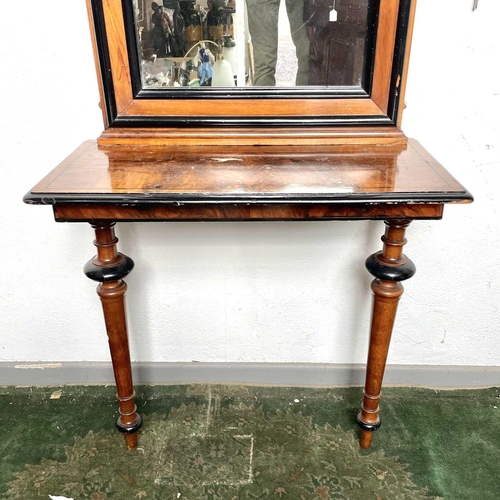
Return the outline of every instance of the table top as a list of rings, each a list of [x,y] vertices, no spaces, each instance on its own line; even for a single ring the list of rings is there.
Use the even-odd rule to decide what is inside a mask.
[[[271,203],[302,204],[340,203],[347,204],[426,204],[467,203],[472,201],[472,195],[460,184],[416,141],[409,140],[407,147],[395,146],[280,146],[198,146],[140,146],[124,145],[100,146],[94,141],[86,142],[36,185],[24,198],[24,202],[32,204],[105,206],[211,204],[267,204]]]

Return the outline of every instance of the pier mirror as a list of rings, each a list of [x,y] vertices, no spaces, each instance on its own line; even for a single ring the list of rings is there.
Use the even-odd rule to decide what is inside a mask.
[[[208,127],[212,126],[239,127],[269,126],[274,127],[362,127],[397,126],[409,43],[408,34],[413,8],[411,0],[275,0],[89,0],[88,4],[101,89],[102,108],[107,127],[121,128]]]

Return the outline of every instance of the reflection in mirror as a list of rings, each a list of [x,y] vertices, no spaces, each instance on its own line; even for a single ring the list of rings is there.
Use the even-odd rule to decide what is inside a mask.
[[[347,86],[362,87],[370,39],[370,17],[376,0],[273,0],[156,0],[127,0],[133,3],[142,85],[144,89],[168,87],[278,87],[311,86],[328,87]]]

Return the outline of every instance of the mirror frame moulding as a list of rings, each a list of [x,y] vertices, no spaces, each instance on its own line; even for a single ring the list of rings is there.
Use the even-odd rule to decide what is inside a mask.
[[[99,139],[100,144],[132,143],[148,141],[153,144],[160,144],[165,141],[199,145],[212,143],[215,138],[223,145],[236,144],[296,144],[371,143],[375,142],[406,143],[406,136],[399,130],[416,0],[378,0],[377,26],[375,31],[374,50],[369,95],[362,88],[334,89],[281,88],[275,89],[246,92],[242,89],[226,92],[218,90],[210,97],[206,91],[192,97],[186,92],[162,92],[160,98],[153,98],[150,91],[134,92],[123,2],[128,0],[86,0],[91,30],[105,131]]]

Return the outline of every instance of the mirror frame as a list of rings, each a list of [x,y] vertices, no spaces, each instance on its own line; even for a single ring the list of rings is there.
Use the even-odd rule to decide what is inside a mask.
[[[185,91],[181,94],[163,92],[157,99],[152,92],[135,92],[131,68],[130,33],[135,32],[136,28],[124,25],[127,12],[122,2],[130,0],[86,0],[92,34],[105,128],[143,128],[188,127],[293,127],[399,127],[408,60],[411,32],[416,0],[374,0],[379,3],[376,23],[373,60],[368,93],[358,87],[337,88],[320,91],[303,87],[297,89],[289,88],[260,89],[257,93],[238,89],[214,92],[212,97],[205,95],[192,95]],[[200,107],[200,96],[205,104]]]

